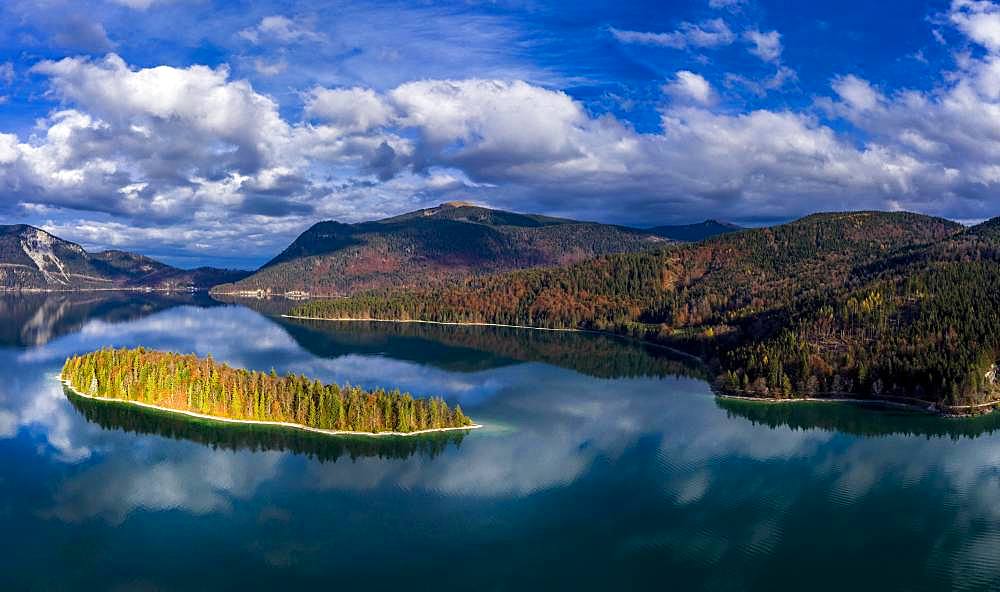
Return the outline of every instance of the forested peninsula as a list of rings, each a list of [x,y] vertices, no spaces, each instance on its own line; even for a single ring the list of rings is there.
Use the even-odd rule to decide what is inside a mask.
[[[280,376],[273,370],[269,373],[234,368],[214,361],[211,356],[200,358],[194,355],[140,349],[106,349],[67,358],[60,379],[76,393],[90,398],[120,401],[199,417],[242,423],[274,424],[332,434],[387,435],[405,435],[480,427],[465,415],[459,404],[452,408],[440,397],[416,398],[410,394],[380,389],[366,391],[357,386],[328,384],[299,375]]]
[[[673,347],[702,358],[716,377],[715,386],[720,394],[771,399],[854,398],[897,401],[951,414],[979,413],[1000,402],[1000,291],[1000,218],[969,228],[942,219],[908,213],[852,212],[815,215],[781,226],[735,232],[694,244],[669,246],[660,250],[604,256],[570,266],[528,270],[469,279],[446,287],[371,292],[342,299],[306,302],[289,313],[293,316],[334,319],[389,319],[587,329],[629,335]]]

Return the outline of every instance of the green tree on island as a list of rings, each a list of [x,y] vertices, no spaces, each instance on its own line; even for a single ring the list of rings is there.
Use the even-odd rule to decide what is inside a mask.
[[[205,357],[140,349],[105,349],[66,359],[61,376],[75,390],[89,396],[139,402],[222,418],[255,421],[286,422],[324,430],[379,433],[384,432],[409,433],[431,429],[471,427],[472,423],[457,404],[453,410],[439,397],[415,398],[408,393],[378,389],[367,391],[352,385],[325,384],[300,375],[280,376],[273,370],[269,373],[234,368]]]

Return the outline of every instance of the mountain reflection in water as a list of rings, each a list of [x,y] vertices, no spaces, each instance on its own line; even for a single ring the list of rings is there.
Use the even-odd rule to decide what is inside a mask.
[[[11,543],[0,556],[0,589],[295,589],[337,586],[397,590],[407,587],[532,589],[771,590],[801,589],[958,590],[1000,589],[1000,471],[1000,414],[956,420],[893,410],[837,404],[766,405],[714,398],[698,365],[660,349],[599,335],[476,327],[292,321],[235,305],[141,294],[88,295],[4,299],[6,341],[0,351],[0,524]],[[325,381],[402,389],[459,403],[484,429],[403,439],[337,438],[292,430],[223,424],[68,396],[56,378],[66,356],[113,345],[197,353],[238,367],[304,374]]]

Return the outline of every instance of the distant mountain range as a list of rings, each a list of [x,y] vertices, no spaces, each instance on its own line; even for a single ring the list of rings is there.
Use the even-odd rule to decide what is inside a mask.
[[[298,294],[314,296],[346,295],[369,289],[435,284],[472,276],[527,268],[572,264],[595,256],[661,247],[675,241],[695,241],[740,229],[735,225],[710,220],[697,224],[643,229],[496,210],[461,202],[452,202],[377,221],[348,224],[328,220],[314,225],[255,273],[206,267],[189,270],[179,269],[139,254],[116,250],[88,253],[80,246],[28,225],[0,226],[0,290],[67,291],[105,289],[214,289],[216,294]]]
[[[189,270],[179,269],[141,255],[116,250],[88,253],[79,245],[56,237],[41,229],[26,225],[0,226],[0,290],[62,291],[143,288],[162,290],[206,289],[217,284],[238,280],[249,272],[205,267]]]
[[[461,202],[449,202],[442,205],[376,221],[348,224],[330,221],[318,223],[298,237],[290,246],[252,275],[238,282],[216,287],[212,293],[229,294],[275,294],[299,292],[313,296],[346,295],[369,289],[437,284],[470,276],[527,268],[571,264],[599,255],[639,251],[663,246],[674,240],[695,240],[738,228],[713,221],[682,227],[660,227],[649,230],[495,210]]]

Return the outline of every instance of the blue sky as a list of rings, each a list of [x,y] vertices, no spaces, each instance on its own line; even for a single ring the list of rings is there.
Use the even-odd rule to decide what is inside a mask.
[[[642,226],[720,218],[753,225],[787,220],[816,211],[850,209],[908,209],[970,222],[996,216],[1000,173],[1000,7],[989,1],[812,3],[745,0],[696,0],[680,2],[227,2],[208,0],[7,0],[0,12],[0,223],[30,222],[90,248],[131,248],[182,266],[209,264],[251,267],[269,258],[316,220],[368,220],[460,198],[497,207]]]

